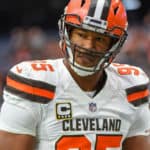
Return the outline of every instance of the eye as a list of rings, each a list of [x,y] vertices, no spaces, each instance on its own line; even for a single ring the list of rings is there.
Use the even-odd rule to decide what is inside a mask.
[[[96,37],[96,41],[101,44],[104,45],[109,45],[110,41],[110,39],[106,37],[102,36],[100,37]]]
[[[85,36],[85,34],[80,32],[77,33],[79,37],[84,38]]]
[[[103,37],[96,37],[96,41],[101,42],[106,42],[106,39]]]

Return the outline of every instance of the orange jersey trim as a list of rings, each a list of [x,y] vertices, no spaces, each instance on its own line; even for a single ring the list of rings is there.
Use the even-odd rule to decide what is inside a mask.
[[[133,93],[128,95],[127,98],[129,102],[133,102],[133,101],[141,99],[146,97],[149,96],[149,91],[147,88],[146,90],[138,92]]]
[[[55,94],[54,92],[39,88],[35,87],[22,83],[19,82],[14,80],[9,77],[7,77],[7,86],[13,87],[14,88],[25,93],[26,93],[38,96],[44,97],[49,99],[53,99]]]

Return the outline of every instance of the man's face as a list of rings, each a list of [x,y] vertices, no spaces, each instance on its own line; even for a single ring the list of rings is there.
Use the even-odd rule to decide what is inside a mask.
[[[74,44],[80,46],[75,48],[75,62],[82,66],[88,67],[92,67],[98,64],[99,61],[101,57],[99,56],[94,55],[94,53],[92,55],[92,52],[99,52],[103,54],[102,55],[110,48],[111,42],[111,38],[107,36],[102,35],[98,33],[93,32],[85,30],[75,28],[71,31],[70,38],[71,42]]]

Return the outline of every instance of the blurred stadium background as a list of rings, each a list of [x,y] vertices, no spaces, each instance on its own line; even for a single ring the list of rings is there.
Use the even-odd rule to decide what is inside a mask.
[[[60,57],[63,55],[57,51],[59,50],[58,43],[59,39],[57,22],[60,16],[63,12],[64,7],[69,0],[32,0],[28,1],[14,0],[13,1],[7,0],[1,0],[0,3],[0,95],[2,94],[2,90],[5,84],[5,79],[8,69],[15,64],[25,60],[39,59],[43,59]],[[122,51],[117,58],[116,61],[122,63],[126,63],[138,66],[142,68],[148,75],[150,78],[150,14],[150,5],[148,0],[123,0],[126,7],[127,12],[129,21],[129,28],[128,30],[129,36],[126,43],[122,49]],[[0,102],[2,102],[2,97],[0,97]]]

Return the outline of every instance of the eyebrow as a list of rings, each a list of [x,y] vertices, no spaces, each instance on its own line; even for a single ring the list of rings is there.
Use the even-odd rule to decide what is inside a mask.
[[[90,31],[89,31],[82,29],[84,30],[80,29],[82,30],[78,29],[75,29],[74,32],[79,33],[89,34],[87,32],[95,33],[96,37],[97,37],[110,38],[106,35],[102,35],[104,34],[97,33]]]

